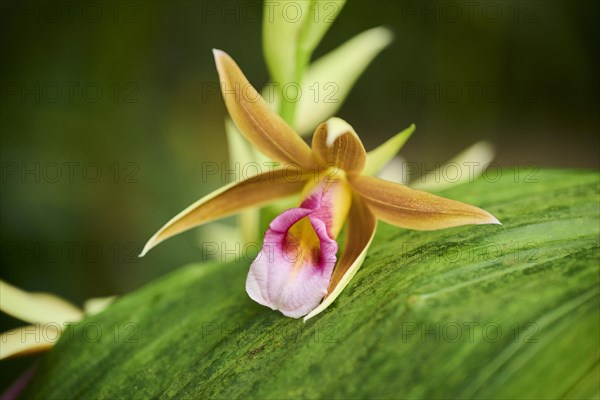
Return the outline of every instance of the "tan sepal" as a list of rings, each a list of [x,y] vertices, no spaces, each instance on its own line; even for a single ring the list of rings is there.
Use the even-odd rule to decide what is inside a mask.
[[[376,217],[384,221],[400,227],[419,230],[433,230],[469,224],[496,224],[500,223],[495,217],[486,211],[474,206],[437,196],[399,184],[368,176],[359,176],[350,180],[351,186],[364,200],[368,207],[372,210]]]
[[[312,145],[313,151],[321,164],[328,167],[334,166],[343,170],[349,175],[355,175],[360,173],[364,168],[366,161],[366,152],[360,139],[352,127],[342,119],[333,117],[318,126],[313,136]]]
[[[233,59],[225,52],[217,49],[213,50],[217,68],[221,82],[221,89],[225,103],[231,117],[242,134],[260,151],[273,160],[286,164],[293,164],[306,169],[313,167],[315,162],[309,147],[295,131],[278,115],[271,109],[259,93],[249,82]]]
[[[166,239],[204,223],[224,217],[246,208],[261,205],[277,199],[291,195],[301,191],[305,183],[305,178],[299,175],[299,170],[282,168],[264,172],[237,183],[232,183],[221,188],[198,200],[173,218],[156,233],[147,242],[140,256],[144,256],[150,249]]]
[[[352,203],[348,216],[344,248],[339,260],[334,269],[328,290],[328,293],[320,305],[304,317],[304,321],[308,320],[323,311],[332,304],[354,276],[362,264],[366,256],[368,250],[376,231],[377,220],[370,210],[364,205],[360,198],[353,196]]]

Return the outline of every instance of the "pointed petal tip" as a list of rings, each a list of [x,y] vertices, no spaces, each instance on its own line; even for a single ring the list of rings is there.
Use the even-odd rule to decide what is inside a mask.
[[[489,224],[502,225],[503,225],[498,219],[490,215],[491,217],[491,222],[489,222]]]
[[[482,209],[482,210],[487,218],[480,220],[482,221],[478,223],[480,224],[485,224],[502,225],[502,223],[493,215],[487,211]]]
[[[302,318],[303,322],[304,323],[305,323],[310,319],[311,319],[320,314],[328,307],[330,303],[328,302],[327,306],[322,306],[323,303],[319,304],[316,308],[311,311]]]
[[[385,25],[382,25],[368,29],[359,34],[369,38],[372,45],[382,49],[386,47],[394,40],[396,35],[393,27]]]
[[[157,245],[165,239],[157,239],[161,233],[164,229],[165,228],[162,228],[150,238],[144,246],[144,247],[138,256],[138,258],[142,258],[143,257],[152,249]]]
[[[220,68],[222,64],[223,60],[223,59],[228,57],[227,53],[219,49],[214,48],[212,49],[213,55],[217,69],[217,70],[220,74]]]
[[[148,243],[146,243],[146,244],[142,250],[137,256],[138,258],[142,258],[146,255],[149,250],[148,247]]]
[[[145,256],[153,246],[152,243],[151,245],[152,240],[151,238],[145,245],[141,252],[138,256],[138,258],[141,258]]]
[[[221,68],[223,68],[223,64],[226,63],[228,59],[232,61],[233,61],[229,55],[224,51],[219,49],[213,48],[212,50],[217,70],[220,76],[222,72]]]
[[[380,32],[380,34],[382,38],[382,42],[388,42],[384,45],[386,46],[395,39],[396,34],[394,29],[392,26],[385,25],[373,28],[373,30],[374,31]]]

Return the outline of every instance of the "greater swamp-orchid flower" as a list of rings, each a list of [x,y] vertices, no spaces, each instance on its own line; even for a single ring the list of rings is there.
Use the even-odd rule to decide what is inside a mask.
[[[303,200],[298,208],[289,209],[274,219],[266,233],[262,249],[250,268],[246,284],[247,293],[257,302],[296,319],[305,315],[305,320],[321,312],[331,304],[353,277],[362,263],[375,233],[378,219],[403,228],[423,230],[433,230],[469,224],[499,224],[498,219],[482,209],[370,176],[384,163],[380,157],[391,158],[390,148],[399,147],[414,130],[414,125],[368,155],[354,129],[342,119],[332,118],[318,126],[313,136],[311,149],[279,115],[272,111],[229,55],[219,50],[213,50],[225,103],[231,117],[239,129],[254,146],[268,157],[279,162],[283,166],[226,186],[199,200],[173,218],[148,241],[141,255],[166,239],[191,228],[250,207],[260,206],[278,199],[302,192]],[[338,258],[337,235],[345,224],[345,243]]]

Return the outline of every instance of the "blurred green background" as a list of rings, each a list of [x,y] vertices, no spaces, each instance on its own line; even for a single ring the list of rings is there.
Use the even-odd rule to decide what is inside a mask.
[[[261,1],[91,2],[1,2],[0,128],[2,173],[1,190],[1,219],[2,279],[27,290],[55,292],[80,305],[88,297],[126,293],[182,265],[203,259],[199,244],[202,228],[162,244],[143,259],[136,258],[146,240],[174,214],[224,182],[220,177],[201,173],[208,162],[227,162],[223,122],[226,112],[220,95],[213,91],[217,79],[211,48],[221,48],[233,56],[257,88],[269,81],[261,50]],[[541,167],[599,168],[599,4],[594,1],[475,1],[465,2],[349,1],[316,52],[317,57],[368,28],[385,24],[394,31],[396,39],[363,74],[338,114],[353,125],[369,149],[414,122],[418,129],[401,154],[406,158],[432,168],[482,138],[497,147],[497,162],[504,167],[531,164]],[[2,388],[29,360],[14,360],[3,363]],[[2,315],[1,330],[21,325],[18,321]]]

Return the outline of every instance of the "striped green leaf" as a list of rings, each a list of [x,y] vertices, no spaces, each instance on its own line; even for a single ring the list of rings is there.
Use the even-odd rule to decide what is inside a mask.
[[[119,299],[103,312],[69,328],[54,349],[45,356],[24,398],[428,398],[597,398],[599,385],[599,176],[596,172],[566,171],[503,170],[498,181],[494,173],[485,174],[476,182],[444,191],[443,195],[488,209],[503,222],[503,226],[475,226],[428,232],[407,231],[382,224],[363,266],[349,286],[326,312],[306,323],[284,317],[251,301],[243,291],[249,259],[220,264],[190,265]]]

